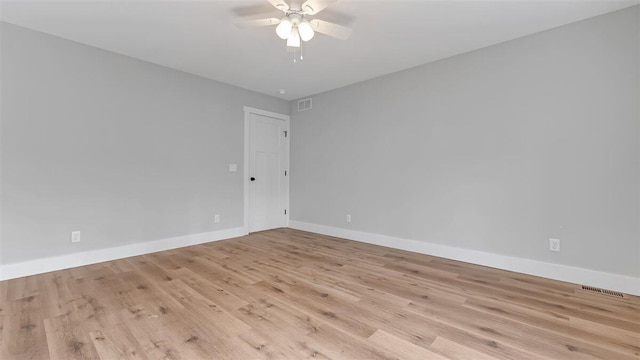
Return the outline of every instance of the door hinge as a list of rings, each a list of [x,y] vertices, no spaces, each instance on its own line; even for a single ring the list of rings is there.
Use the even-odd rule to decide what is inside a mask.
[[[284,212],[285,216],[287,214],[287,210],[285,208]]]
[[[284,131],[284,133],[285,139],[288,135],[288,131]]]

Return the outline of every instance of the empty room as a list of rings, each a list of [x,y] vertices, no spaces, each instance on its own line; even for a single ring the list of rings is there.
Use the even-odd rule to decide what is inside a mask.
[[[0,360],[139,359],[198,359],[515,360],[640,360],[640,0],[0,0]]]

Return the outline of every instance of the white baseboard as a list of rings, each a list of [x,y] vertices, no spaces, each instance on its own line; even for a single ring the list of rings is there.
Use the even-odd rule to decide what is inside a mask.
[[[247,229],[240,227],[204,233],[194,234],[152,241],[96,250],[74,253],[4,265],[0,266],[0,280],[5,280],[65,269],[146,254],[183,247],[232,238],[247,235]]]
[[[607,289],[640,296],[640,278],[609,273],[521,258],[431,243],[345,229],[290,220],[289,227],[295,229],[337,237],[419,253],[455,260],[557,280]]]

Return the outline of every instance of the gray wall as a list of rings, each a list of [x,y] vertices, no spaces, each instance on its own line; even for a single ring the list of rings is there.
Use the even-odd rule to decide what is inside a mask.
[[[2,23],[2,90],[1,158],[2,210],[2,263],[10,263],[92,249],[96,249],[242,226],[242,172],[228,173],[228,163],[237,163],[242,170],[243,156],[243,105],[288,114],[288,102],[11,25]],[[74,230],[82,230],[82,242],[70,245],[70,233]],[[222,223],[213,224],[214,214],[221,214]]]
[[[293,220],[405,238],[633,276],[639,276],[640,161],[639,78],[639,15],[638,6],[627,9],[314,96],[312,110],[302,113],[292,109],[291,216]],[[548,237],[561,238],[561,253],[553,253],[548,250]],[[352,214],[352,223],[346,224],[345,214]]]

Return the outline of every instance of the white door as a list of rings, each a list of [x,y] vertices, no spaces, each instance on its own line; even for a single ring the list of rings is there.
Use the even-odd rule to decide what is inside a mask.
[[[249,180],[249,232],[259,231],[287,226],[288,185],[286,167],[288,160],[288,121],[254,113],[249,113]]]

